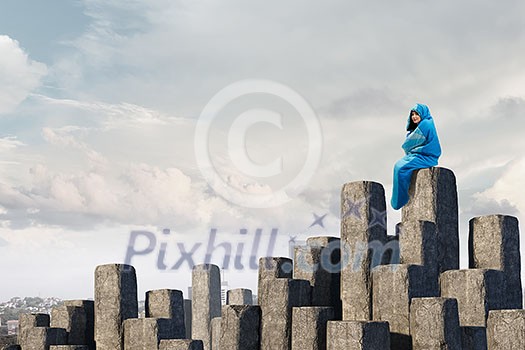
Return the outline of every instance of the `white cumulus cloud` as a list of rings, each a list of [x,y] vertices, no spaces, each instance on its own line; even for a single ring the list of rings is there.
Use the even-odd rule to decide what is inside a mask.
[[[0,113],[10,112],[21,102],[28,96],[30,92],[39,86],[42,78],[47,72],[47,68],[45,64],[31,60],[21,47],[17,41],[5,35],[0,35],[0,86],[5,87],[0,90]]]

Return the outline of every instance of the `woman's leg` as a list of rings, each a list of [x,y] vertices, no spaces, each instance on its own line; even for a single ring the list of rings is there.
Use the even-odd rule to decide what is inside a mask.
[[[394,167],[393,182],[393,190],[391,202],[392,207],[397,210],[407,204],[409,199],[409,195],[408,192],[413,171],[417,169],[428,168],[437,165],[437,159],[419,155],[407,155],[396,162]]]
[[[408,202],[409,198],[408,193],[408,189],[410,184],[411,176],[413,169],[410,165],[410,161],[411,161],[413,157],[405,156],[396,162],[394,167],[393,178],[393,188],[391,202],[392,207],[396,210],[400,209],[403,206]]]

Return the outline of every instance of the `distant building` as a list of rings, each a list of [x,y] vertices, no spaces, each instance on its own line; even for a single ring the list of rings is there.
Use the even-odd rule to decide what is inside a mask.
[[[8,335],[14,335],[18,334],[18,329],[19,321],[17,320],[8,320],[7,323],[7,329]]]
[[[222,305],[226,305],[227,294],[228,288],[228,282],[226,281],[222,281],[221,284],[221,303]]]

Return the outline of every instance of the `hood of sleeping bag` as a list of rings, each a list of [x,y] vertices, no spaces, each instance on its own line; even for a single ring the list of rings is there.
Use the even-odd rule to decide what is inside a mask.
[[[410,110],[408,118],[406,130],[409,131],[413,131],[417,126],[417,124],[416,124],[412,121],[411,116],[412,111],[414,111],[418,113],[422,120],[428,119],[432,118],[428,106],[421,104],[418,103]]]

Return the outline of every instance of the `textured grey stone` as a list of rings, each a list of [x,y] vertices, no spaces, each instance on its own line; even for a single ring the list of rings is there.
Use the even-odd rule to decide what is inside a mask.
[[[145,310],[145,317],[162,318],[168,318],[173,320],[173,325],[175,332],[173,338],[180,339],[186,338],[185,318],[184,311],[184,303],[183,294],[180,290],[165,289],[146,291]]]
[[[219,345],[221,337],[221,322],[222,316],[220,317],[216,317],[212,319],[210,323],[211,335],[211,350],[218,350],[220,349],[220,345]]]
[[[90,348],[86,345],[52,345],[51,347],[50,345],[50,350],[87,350]]]
[[[311,307],[294,307],[292,311],[292,350],[326,350],[326,326],[328,321],[334,319],[334,312],[332,307],[319,307],[313,306]]]
[[[500,309],[502,304],[502,292],[501,288],[504,283],[504,279],[503,272],[498,270],[482,269],[463,269],[461,270],[451,270],[442,273],[440,278],[441,292],[442,297],[454,298],[457,299],[461,326],[482,327],[486,327],[486,320],[489,310],[493,310]]]
[[[399,237],[400,259],[400,264],[410,264],[423,265],[426,272],[424,276],[428,285],[433,291],[433,295],[439,296],[439,274],[438,247],[438,242],[437,231],[435,223],[427,221],[406,221],[401,224]]]
[[[525,349],[525,310],[494,310],[489,312],[487,323],[487,334],[488,350],[521,350]]]
[[[77,306],[60,305],[51,309],[51,327],[60,328],[64,328],[67,332],[67,344],[76,345],[86,345],[90,340],[86,339],[87,327],[87,317],[84,308]]]
[[[174,319],[160,318],[135,318],[133,319],[126,319],[124,322],[124,350],[142,350],[157,349],[162,339],[174,339],[176,334]]]
[[[379,321],[388,321],[391,333],[390,337],[391,341],[392,350],[405,350],[411,348],[410,327],[410,305],[412,298],[419,297],[433,297],[433,291],[431,286],[426,285],[424,277],[425,271],[423,266],[419,265],[408,265],[400,264],[398,265],[384,265],[375,267],[372,271],[373,287],[373,319]]]
[[[390,335],[388,322],[380,321],[328,321],[327,326],[327,350],[386,350],[390,349]]]
[[[226,304],[231,305],[251,305],[253,304],[253,300],[252,291],[249,289],[242,288],[238,288],[236,289],[232,289],[227,291],[227,297]]]
[[[67,333],[65,329],[61,328],[39,327],[35,327],[27,330],[27,335],[24,344],[20,344],[23,350],[49,350],[50,345],[67,345]]]
[[[341,191],[341,243],[342,249],[341,296],[344,320],[370,320],[372,312],[371,303],[371,287],[370,268],[380,264],[384,253],[383,249],[386,242],[386,206],[384,189],[381,184],[369,181],[357,181],[344,184]],[[373,252],[369,251],[369,244],[373,244]]]
[[[461,327],[460,326],[461,330],[462,350],[487,350],[487,344],[486,327]]]
[[[342,316],[342,307],[340,293],[340,282],[341,254],[340,239],[333,237],[324,237],[311,237],[307,239],[307,246],[299,247],[295,247],[294,268],[294,278],[308,280],[312,287],[311,306],[329,306],[333,308],[335,316],[339,320]]]
[[[190,299],[184,299],[184,312],[186,335],[186,339],[191,339],[191,334],[192,334],[191,330],[192,310],[191,305],[192,303]]]
[[[161,340],[159,350],[204,350],[203,343],[201,340],[190,340],[186,339],[184,340]]]
[[[430,221],[435,223],[437,228],[439,245],[438,247],[440,272],[453,269],[459,269],[459,241],[458,218],[458,201],[455,174],[450,170],[439,166],[414,171],[409,191],[410,200],[402,209],[402,221]]]
[[[25,313],[19,315],[18,338],[18,343],[23,347],[28,347],[29,345],[27,342],[27,335],[30,329],[37,327],[50,327],[50,315],[42,313]]]
[[[70,306],[74,306],[81,307],[84,311],[86,318],[86,323],[84,337],[84,343],[80,343],[88,346],[89,350],[95,350],[94,329],[94,300],[84,300],[80,299],[78,300],[65,300],[63,305]]]
[[[504,215],[489,215],[472,218],[469,222],[469,268],[495,269],[504,271],[505,281],[505,308],[512,309],[521,309],[523,305],[522,299],[523,295],[521,279],[521,262],[518,218]]]
[[[123,323],[127,318],[138,318],[137,282],[135,270],[133,266],[121,264],[108,264],[97,266],[95,270],[95,338],[97,350],[123,350]]]
[[[261,314],[261,309],[259,306],[247,305],[225,305],[222,309],[221,331],[219,348],[225,350],[258,350],[260,347],[260,339],[259,334]]]
[[[211,346],[211,340],[210,325],[212,318],[221,316],[221,290],[220,271],[218,266],[210,264],[195,265],[192,272],[192,339],[201,340],[203,341],[204,350],[210,350]]]
[[[429,350],[433,349],[440,350],[462,350],[461,343],[461,332],[460,328],[457,301],[450,298],[430,297],[432,298],[413,298],[410,307],[410,332],[412,339],[413,350]]]
[[[6,345],[1,347],[0,349],[3,350],[21,350],[21,349],[20,345],[16,344],[9,344],[11,345]]]
[[[259,285],[259,304],[261,308],[261,350],[289,350],[291,345],[292,307],[309,306],[311,288],[309,282],[304,280],[296,280],[284,278],[275,278],[262,281],[262,285]]]
[[[259,259],[258,278],[258,286],[264,280],[279,278],[292,278],[293,267],[293,263],[291,259],[284,257],[262,257]]]

